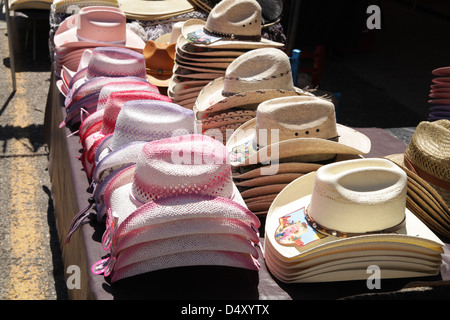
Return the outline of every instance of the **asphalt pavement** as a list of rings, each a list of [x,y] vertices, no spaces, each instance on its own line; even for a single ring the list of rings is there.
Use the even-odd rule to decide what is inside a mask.
[[[67,299],[64,277],[64,272],[53,210],[50,179],[48,172],[48,151],[43,135],[44,115],[50,79],[50,61],[48,51],[48,21],[38,23],[36,29],[36,54],[33,58],[33,33],[26,19],[17,17],[14,40],[15,64],[17,90],[12,92],[11,62],[4,14],[0,20],[0,53],[2,60],[0,67],[0,141],[1,145],[0,160],[0,216],[0,300],[50,300]]]

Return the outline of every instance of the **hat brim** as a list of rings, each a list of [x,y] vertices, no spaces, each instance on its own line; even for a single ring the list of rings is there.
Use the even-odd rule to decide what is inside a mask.
[[[280,280],[285,283],[306,282],[326,282],[345,281],[367,279],[367,272],[368,266],[373,265],[375,261],[377,266],[383,271],[382,279],[399,278],[422,277],[436,275],[439,271],[439,256],[426,254],[416,253],[412,256],[407,251],[408,247],[397,246],[398,251],[381,248],[379,249],[370,249],[374,246],[364,246],[352,251],[350,250],[342,253],[326,254],[316,258],[293,265],[286,266],[284,261],[279,260],[268,242],[265,252],[266,262],[273,274]]]
[[[308,224],[304,215],[304,210],[309,204],[314,185],[316,172],[312,172],[293,181],[280,192],[273,202],[267,214],[265,229],[265,238],[284,261],[292,261],[304,258],[313,253],[333,248],[337,249],[343,249],[346,245],[367,243],[372,242],[387,242],[392,243],[392,248],[397,244],[409,244],[430,249],[434,251],[438,254],[443,252],[442,246],[443,242],[421,221],[409,210],[405,207],[405,226],[395,233],[373,234],[342,238],[321,234]],[[276,238],[277,231],[280,226],[280,219],[285,219],[291,217],[300,223],[306,223],[307,230],[294,242],[288,239]]]
[[[280,48],[284,47],[284,44],[267,39],[261,37],[260,41],[229,40],[225,39],[221,39],[217,41],[207,44],[195,43],[195,45],[199,47],[218,48],[218,49],[223,48],[250,49],[264,48],[271,47]],[[188,35],[193,32],[198,32],[208,36],[203,33],[203,29],[206,25],[206,21],[198,19],[190,19],[185,22],[182,27],[181,32],[182,36],[186,39],[189,39]]]
[[[197,46],[190,43],[183,36],[179,36],[177,40],[176,50],[177,50],[190,55],[194,55],[202,58],[209,57],[217,58],[218,57],[238,57],[243,54],[247,52],[248,50],[240,48],[239,49],[230,47],[218,48],[213,48]]]
[[[221,76],[214,79],[203,88],[203,90],[199,95],[195,107],[197,117],[200,117],[205,114],[216,112],[232,108],[234,107],[261,103],[261,102],[275,98],[289,96],[301,95],[305,93],[304,91],[298,88],[294,87],[293,90],[284,90],[272,89],[270,88],[244,92],[240,92],[234,95],[228,96],[223,95],[224,83],[224,77]]]
[[[128,216],[133,212],[140,207],[137,203],[131,200],[132,178],[133,180],[135,169],[135,165],[125,169],[117,175],[115,180],[121,181],[121,185],[117,184],[108,191],[108,194],[105,194],[106,198],[105,199],[106,206],[111,208],[111,210],[119,215],[119,221],[121,221]],[[244,207],[246,207],[245,202],[235,184],[232,181],[233,193],[231,200]]]
[[[310,159],[308,156],[321,155],[332,155],[341,154],[358,155],[370,153],[371,141],[367,136],[354,129],[338,124],[336,126],[340,142],[336,142],[325,139],[315,138],[300,138],[285,140],[256,150],[251,147],[256,133],[256,118],[245,123],[234,132],[229,139],[226,146],[231,155],[231,162],[233,166],[237,166],[270,162],[285,159],[304,157]],[[301,162],[312,162],[310,161],[298,161]]]
[[[251,166],[240,166],[238,167],[234,167],[234,171],[232,175],[234,179],[251,179],[267,175],[274,173],[269,166],[258,166],[256,169]],[[276,173],[300,173],[305,174],[310,172],[315,171],[323,165],[319,164],[311,163],[293,162],[287,162],[283,163],[279,163],[276,169]]]

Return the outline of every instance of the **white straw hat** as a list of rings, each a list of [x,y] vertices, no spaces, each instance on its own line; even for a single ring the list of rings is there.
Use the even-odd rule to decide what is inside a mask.
[[[257,104],[270,99],[283,96],[304,95],[312,95],[294,86],[289,59],[287,55],[279,49],[273,48],[267,48],[252,50],[235,59],[227,68],[224,76],[214,80],[204,87],[198,96],[194,109],[198,119],[204,114],[222,111],[233,107]]]
[[[331,255],[343,252],[350,252],[353,245],[364,257],[364,251],[379,245],[379,249],[387,248],[391,250],[398,250],[398,256],[402,255],[405,245],[409,245],[412,251],[428,250],[439,256],[443,251],[443,242],[406,208],[406,184],[407,178],[405,172],[389,160],[376,158],[343,161],[326,165],[293,181],[279,194],[272,204],[267,215],[265,229],[266,251],[270,251],[268,256],[276,256],[281,261],[291,262],[295,264],[324,253]],[[359,271],[352,274],[348,272],[352,268],[350,263],[342,273],[336,271],[334,281],[360,279]],[[296,278],[294,271],[291,281],[331,281],[329,277]],[[405,268],[404,272],[400,269],[389,277],[406,277],[411,269]],[[280,273],[283,269],[277,269],[272,258],[266,257],[269,268],[274,268],[275,273]],[[432,270],[431,274],[437,274],[439,270],[439,262]],[[335,260],[335,265],[339,264],[342,260]],[[289,282],[286,274],[283,280]],[[357,263],[353,269],[358,270]],[[371,263],[377,264],[376,260]]]
[[[230,159],[234,166],[271,162],[279,160],[294,159],[299,162],[315,162],[327,160],[334,158],[336,154],[346,154],[355,155],[366,154],[370,151],[371,143],[369,138],[363,134],[353,129],[336,123],[334,105],[325,99],[313,96],[294,96],[273,99],[263,102],[258,106],[255,118],[245,123],[235,131],[226,144],[230,154]]]

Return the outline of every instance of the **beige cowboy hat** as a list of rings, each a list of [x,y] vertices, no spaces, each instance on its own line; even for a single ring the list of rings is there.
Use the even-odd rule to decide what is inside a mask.
[[[218,78],[210,82],[202,91],[199,95],[195,107],[196,115],[198,119],[205,114],[221,111],[235,107],[248,105],[257,104],[270,99],[284,96],[303,95],[313,95],[294,86],[289,58],[284,52],[279,49],[273,48],[251,50],[235,59],[227,68],[224,76]]]
[[[260,104],[257,109],[256,117],[239,127],[231,136],[226,145],[230,153],[230,160],[234,166],[254,164],[277,161],[282,162],[294,159],[299,162],[313,162],[326,161],[332,159],[338,154],[358,155],[367,154],[371,147],[371,141],[367,136],[351,128],[336,123],[334,105],[330,102],[322,98],[313,96],[292,96],[272,99]]]
[[[214,7],[209,14],[207,20],[193,19],[187,20],[182,27],[182,33],[183,37],[196,46],[214,48],[237,48],[252,49],[266,47],[283,47],[284,44],[263,38],[261,35],[262,22],[261,21],[261,7],[256,0],[223,0]]]
[[[328,164],[295,180],[283,189],[273,202],[267,214],[265,226],[265,244],[266,262],[271,272],[283,282],[312,282],[356,280],[367,279],[367,266],[377,265],[382,269],[382,278],[397,278],[435,275],[439,273],[444,243],[405,206],[406,201],[407,179],[405,172],[389,160],[380,158],[369,158],[344,161]],[[392,258],[381,259],[385,250],[390,250]]]

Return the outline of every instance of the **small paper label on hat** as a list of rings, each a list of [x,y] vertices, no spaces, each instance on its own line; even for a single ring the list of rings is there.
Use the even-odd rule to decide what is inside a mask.
[[[313,228],[308,223],[305,216],[305,212],[306,208],[304,207],[299,210],[293,212],[279,218],[279,225],[275,232],[275,238],[278,243],[282,245],[290,246],[294,245],[298,247],[302,247],[315,241],[325,237],[325,236],[319,233]]]
[[[187,34],[187,39],[190,43],[199,44],[204,44],[206,45],[217,41],[222,39],[222,38],[209,35],[205,34],[202,30],[198,30]]]

